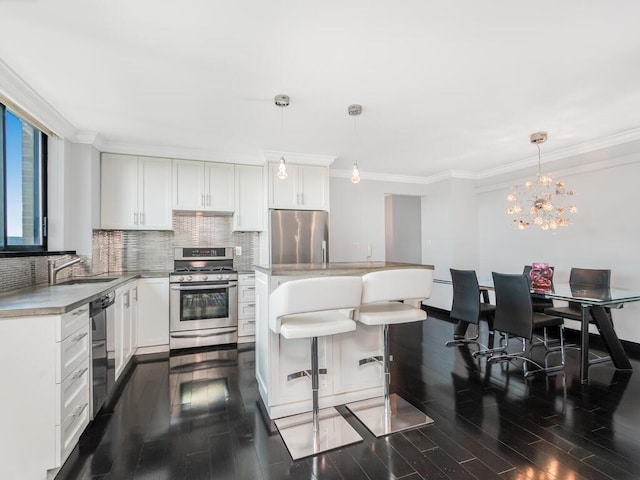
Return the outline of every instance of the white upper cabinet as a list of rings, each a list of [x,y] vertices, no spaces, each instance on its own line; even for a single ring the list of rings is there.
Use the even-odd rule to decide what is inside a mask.
[[[268,191],[269,208],[319,210],[329,210],[329,172],[328,167],[320,166],[287,164],[288,175],[286,179],[279,179],[277,175],[279,163],[269,163],[268,169],[269,173]]]
[[[109,229],[172,230],[171,198],[171,160],[165,158],[143,157],[115,154],[102,154],[101,167],[101,228]]]
[[[235,165],[235,202],[236,210],[233,217],[233,231],[262,231],[264,214],[263,207],[263,169],[261,166]]]
[[[185,160],[173,160],[173,210],[189,210],[227,212],[233,212],[235,198],[234,165]]]

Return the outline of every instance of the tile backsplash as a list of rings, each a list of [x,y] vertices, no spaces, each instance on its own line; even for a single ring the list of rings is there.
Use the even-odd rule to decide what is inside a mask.
[[[173,231],[94,230],[92,256],[83,256],[83,261],[58,273],[58,280],[74,276],[124,271],[171,271],[173,267],[173,246],[198,246],[241,247],[242,255],[234,257],[234,265],[237,270],[249,270],[254,263],[258,263],[259,237],[258,232],[232,232],[232,216],[210,216],[190,214],[173,215]],[[67,256],[0,258],[0,293],[47,282],[47,261],[54,258],[59,266],[72,258]]]

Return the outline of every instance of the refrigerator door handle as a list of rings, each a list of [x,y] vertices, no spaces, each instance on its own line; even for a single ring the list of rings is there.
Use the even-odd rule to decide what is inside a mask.
[[[322,265],[326,265],[327,263],[327,244],[326,240],[322,240]]]

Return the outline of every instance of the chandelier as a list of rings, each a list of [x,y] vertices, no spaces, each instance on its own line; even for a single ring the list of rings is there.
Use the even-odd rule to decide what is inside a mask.
[[[528,181],[522,185],[516,185],[506,199],[512,204],[505,213],[515,216],[513,222],[521,231],[532,225],[537,226],[544,230],[555,230],[559,227],[563,227],[569,225],[569,215],[577,213],[577,209],[572,202],[574,194],[572,190],[567,190],[562,180],[555,180],[551,177],[541,173],[540,150],[540,144],[547,140],[547,132],[537,132],[530,135],[530,141],[536,145],[538,150],[538,171],[534,181]]]

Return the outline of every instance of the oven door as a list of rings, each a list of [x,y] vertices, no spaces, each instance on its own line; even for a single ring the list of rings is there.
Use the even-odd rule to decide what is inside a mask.
[[[232,281],[224,282],[183,283],[170,285],[170,332],[201,330],[224,327],[237,327],[237,281]]]

